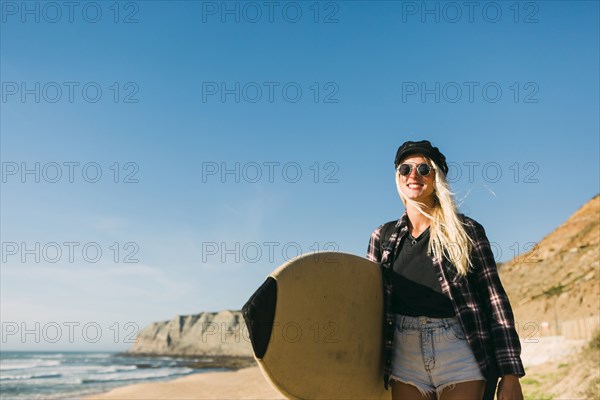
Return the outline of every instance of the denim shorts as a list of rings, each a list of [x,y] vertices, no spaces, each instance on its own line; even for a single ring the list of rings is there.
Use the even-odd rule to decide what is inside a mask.
[[[391,379],[400,381],[415,386],[424,396],[434,392],[439,396],[444,388],[451,387],[457,383],[476,380],[485,380],[472,351],[466,339],[460,323],[456,317],[448,318],[414,317],[396,314]]]

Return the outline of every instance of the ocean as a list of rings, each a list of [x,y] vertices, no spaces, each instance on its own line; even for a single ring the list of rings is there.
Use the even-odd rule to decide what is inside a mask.
[[[167,380],[194,373],[221,370],[225,368],[195,368],[200,364],[205,363],[210,366],[211,358],[193,358],[126,356],[108,352],[0,352],[0,399],[49,399],[78,399],[84,396],[106,391],[116,387],[143,382]]]

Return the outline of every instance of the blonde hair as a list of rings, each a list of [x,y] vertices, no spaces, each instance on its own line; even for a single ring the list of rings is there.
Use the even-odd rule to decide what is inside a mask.
[[[430,238],[427,253],[439,259],[444,257],[452,263],[460,275],[465,276],[473,267],[470,255],[474,245],[473,239],[469,237],[463,225],[458,216],[458,211],[453,198],[454,193],[451,192],[445,175],[430,157],[423,156],[435,171],[434,188],[433,194],[435,203],[429,213],[425,211],[426,205],[405,197],[400,188],[400,176],[396,171],[396,184],[398,192],[405,206],[409,204],[413,206],[422,214],[431,220],[430,227]]]

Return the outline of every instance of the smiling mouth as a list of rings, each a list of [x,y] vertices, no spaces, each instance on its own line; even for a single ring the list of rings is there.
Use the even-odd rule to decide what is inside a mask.
[[[413,183],[411,184],[407,184],[408,188],[413,189],[417,189],[422,187],[424,185],[420,184]]]

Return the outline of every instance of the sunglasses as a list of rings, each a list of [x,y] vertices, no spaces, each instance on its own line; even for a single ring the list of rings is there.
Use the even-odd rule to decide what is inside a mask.
[[[416,170],[418,174],[422,176],[426,176],[431,172],[432,168],[432,167],[425,163],[421,163],[421,164],[416,165]],[[399,165],[396,170],[400,175],[405,176],[409,175],[411,172],[413,168],[413,166],[409,164],[404,163],[400,165]]]

